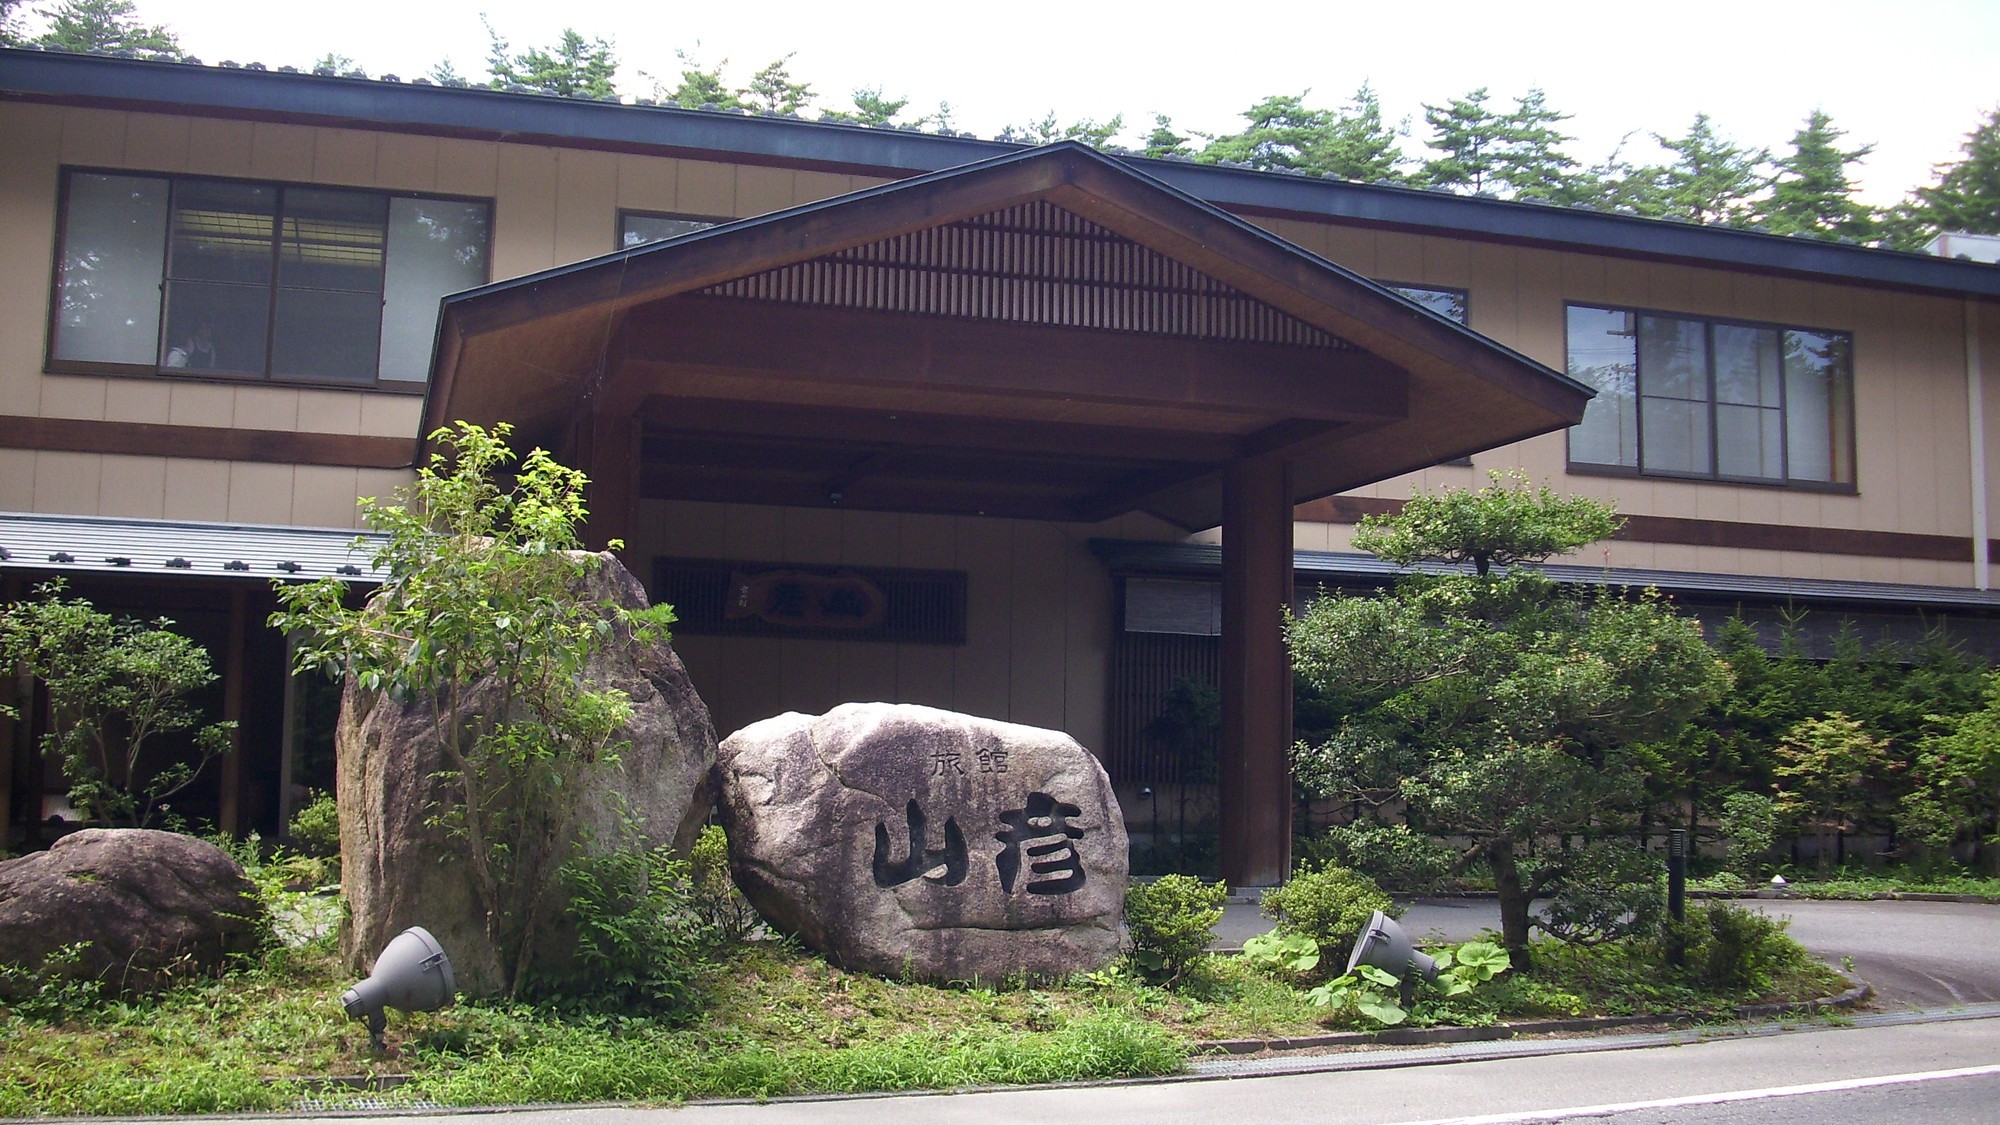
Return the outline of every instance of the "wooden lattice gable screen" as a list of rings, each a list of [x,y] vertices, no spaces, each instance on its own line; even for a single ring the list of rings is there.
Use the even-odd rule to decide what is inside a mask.
[[[1176,337],[1353,350],[1351,344],[1167,256],[1041,199],[953,223],[924,229],[712,286],[706,295],[828,307],[979,319],[1048,326],[1135,332]]]

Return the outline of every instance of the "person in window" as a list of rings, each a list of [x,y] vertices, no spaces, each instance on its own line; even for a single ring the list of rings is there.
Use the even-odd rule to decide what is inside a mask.
[[[212,325],[205,321],[198,323],[195,331],[180,344],[169,349],[165,358],[164,366],[170,368],[213,369],[218,367]]]

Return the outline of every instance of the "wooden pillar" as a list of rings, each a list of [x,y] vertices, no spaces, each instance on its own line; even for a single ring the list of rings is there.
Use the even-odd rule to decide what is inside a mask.
[[[578,417],[573,438],[574,466],[582,470],[590,480],[586,487],[587,516],[583,536],[586,548],[600,551],[611,538],[629,540],[635,531],[640,482],[642,425],[638,418],[630,414],[607,413],[593,410]]]
[[[23,681],[16,679],[13,666],[0,665],[0,702],[17,703],[22,707],[22,718],[19,722],[8,718],[0,712],[0,853],[10,852],[14,794],[14,780],[17,757],[26,751],[17,749],[17,743],[25,743],[30,725],[29,720],[32,698],[19,690]],[[19,599],[21,592],[20,579],[10,576],[0,581],[0,608],[7,607]]]
[[[1292,795],[1288,753],[1292,738],[1292,677],[1283,635],[1283,615],[1291,600],[1293,580],[1291,478],[1288,462],[1257,458],[1232,465],[1225,473],[1222,536],[1223,576],[1222,629],[1222,739],[1219,769],[1221,875],[1232,886],[1274,886],[1289,874]]]
[[[231,587],[228,635],[222,675],[224,688],[223,720],[237,724],[231,732],[229,746],[221,758],[218,819],[221,830],[230,836],[241,835],[245,826],[243,793],[244,765],[243,730],[246,668],[247,630],[252,627],[248,610],[249,589],[241,583]]]

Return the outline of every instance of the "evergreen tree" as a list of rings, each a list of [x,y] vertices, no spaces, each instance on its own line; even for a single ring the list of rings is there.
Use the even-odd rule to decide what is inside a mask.
[[[1792,152],[1776,162],[1778,174],[1761,218],[1761,226],[1772,233],[1861,242],[1873,235],[1877,223],[1872,209],[1853,198],[1854,187],[1849,176],[1849,166],[1873,152],[1873,145],[1843,150],[1838,142],[1846,133],[1834,126],[1825,111],[1816,108],[1793,137]]]
[[[821,113],[821,119],[848,122],[879,127],[892,127],[898,124],[896,118],[909,103],[909,98],[891,99],[885,96],[880,86],[856,88],[852,94],[852,111],[828,110]]]
[[[618,66],[610,42],[601,38],[588,40],[573,29],[565,28],[552,49],[533,48],[517,55],[509,54],[509,44],[487,25],[490,42],[489,71],[493,88],[521,85],[534,91],[555,96],[601,99],[617,96],[613,81]]]
[[[431,81],[443,86],[462,87],[470,84],[467,79],[456,70],[452,60],[448,58],[441,60],[430,69],[427,76]]]
[[[34,42],[43,48],[86,53],[132,53],[142,57],[178,60],[186,58],[174,33],[161,25],[145,26],[136,19],[136,7],[132,0],[62,0],[49,14],[50,28]]]
[[[339,53],[328,51],[317,60],[308,68],[315,73],[328,73],[336,75],[358,74],[362,77],[368,77],[353,58]]]
[[[1204,163],[1230,162],[1244,164],[1260,170],[1310,170],[1311,154],[1333,122],[1330,111],[1305,107],[1303,91],[1300,95],[1270,95],[1242,113],[1249,124],[1242,132],[1213,138],[1197,156]]]
[[[0,47],[18,46],[25,42],[20,24],[20,15],[26,0],[0,0]]]
[[[1574,174],[1569,190],[1568,204],[1601,211],[1650,218],[1660,217],[1664,209],[1664,169],[1655,165],[1635,165],[1623,156],[1624,144],[1631,138],[1629,133],[1602,162]]]
[[[1756,195],[1769,183],[1759,170],[1769,158],[1768,150],[1743,148],[1716,134],[1706,113],[1698,113],[1685,134],[1673,139],[1654,133],[1655,140],[1675,156],[1674,162],[1661,170],[1662,206],[1658,216],[1693,223],[1748,224],[1753,213]]]
[[[1123,127],[1122,113],[1104,122],[1083,118],[1069,124],[1060,123],[1054,110],[1050,110],[1040,119],[1019,125],[1010,125],[1004,129],[997,140],[1036,145],[1047,144],[1065,140],[1078,141],[1101,150]]]
[[[949,136],[955,135],[957,131],[953,115],[954,109],[950,102],[941,100],[935,112],[920,119],[918,125],[927,127],[927,131],[935,134]]]
[[[1545,92],[1533,87],[1517,100],[1515,109],[1497,120],[1492,177],[1505,184],[1512,199],[1569,204],[1578,200],[1577,186],[1572,182],[1578,170],[1577,162],[1562,151],[1560,147],[1573,139],[1558,128],[1573,115],[1558,112],[1547,105]]]
[[[1918,204],[1928,222],[1939,230],[2000,234],[2000,106],[1995,106],[1966,138],[1960,160],[1940,169],[1937,184],[1916,190]]]
[[[655,80],[654,95],[658,101],[690,109],[715,109],[726,110],[746,108],[737,93],[726,86],[721,77],[722,67],[727,64],[727,58],[710,67],[704,67],[692,53],[675,50],[682,67],[679,83],[669,91]]]
[[[789,53],[768,64],[753,75],[747,87],[737,92],[741,103],[762,113],[796,115],[803,111],[813,96],[811,84],[793,81],[787,66],[796,53]]]
[[[1490,92],[1483,86],[1442,106],[1424,105],[1425,120],[1432,132],[1427,145],[1439,155],[1424,162],[1415,178],[1420,185],[1479,195],[1494,195],[1505,127],[1505,118],[1486,107]]]
[[[1402,182],[1408,178],[1402,168],[1406,160],[1400,146],[1400,138],[1406,130],[1403,124],[1393,128],[1384,123],[1378,96],[1369,84],[1364,82],[1339,114],[1332,119],[1314,156],[1311,170],[1353,181],[1368,183]]]
[[[1146,136],[1144,144],[1144,155],[1156,158],[1195,155],[1189,145],[1189,136],[1174,131],[1169,116],[1155,112],[1153,129]]]

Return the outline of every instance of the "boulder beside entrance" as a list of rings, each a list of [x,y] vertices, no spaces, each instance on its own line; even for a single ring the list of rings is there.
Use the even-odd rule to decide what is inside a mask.
[[[1118,956],[1124,939],[1122,914],[1129,859],[1125,827],[1107,775],[1096,759],[1066,734],[913,705],[845,704],[821,716],[788,713],[751,725],[723,740],[717,754],[718,810],[729,837],[732,874],[766,920],[851,969],[940,982],[1047,976],[1099,968]]]

